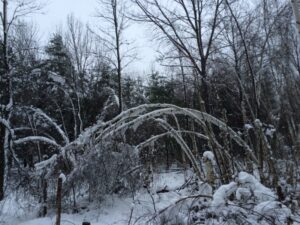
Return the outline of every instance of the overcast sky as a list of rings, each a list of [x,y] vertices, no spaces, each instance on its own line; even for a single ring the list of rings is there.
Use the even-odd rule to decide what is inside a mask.
[[[39,26],[40,35],[44,41],[48,39],[50,34],[51,34],[60,26],[65,24],[66,22],[67,15],[73,13],[75,17],[79,19],[84,22],[87,22],[93,25],[96,21],[96,18],[94,17],[97,7],[99,7],[97,0],[48,0],[46,6],[43,10],[43,14],[37,14],[32,16],[31,20]],[[149,73],[155,59],[155,50],[149,38],[146,34],[151,32],[141,25],[133,25],[129,28],[130,30],[128,31],[130,39],[135,39],[135,44],[137,48],[138,56],[141,59],[136,63],[135,63],[130,67],[132,68],[140,73]]]

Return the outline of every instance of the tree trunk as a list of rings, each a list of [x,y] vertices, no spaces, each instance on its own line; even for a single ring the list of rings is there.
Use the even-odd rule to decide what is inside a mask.
[[[122,99],[122,85],[121,81],[122,77],[122,67],[121,48],[121,28],[118,19],[118,1],[114,0],[116,1],[112,1],[113,16],[115,33],[115,38],[116,38],[115,42],[116,48],[117,66],[118,84],[118,89],[119,107],[119,112],[120,114],[123,110]]]
[[[46,180],[44,179],[42,180],[43,196],[43,210],[42,215],[44,218],[47,214],[47,192],[48,184]]]
[[[296,26],[298,31],[298,34],[300,34],[300,13],[299,9],[300,10],[299,6],[300,4],[299,0],[293,0],[291,1],[294,14],[296,22]]]
[[[7,50],[7,0],[3,0],[3,15],[2,19],[3,39],[3,54],[5,71],[4,75],[2,74],[0,78],[1,83],[0,83],[2,91],[3,96],[1,96],[3,101],[2,104],[4,105],[9,103],[9,97],[8,97],[8,101],[6,97],[10,95],[9,94],[9,86],[8,82],[7,82],[9,78],[8,73],[9,75],[9,68]],[[0,201],[3,200],[4,196],[4,192],[5,172],[5,146],[6,128],[4,125],[0,124]],[[5,109],[4,108],[1,112],[0,116],[4,119],[6,119],[7,114]]]
[[[62,178],[60,177],[59,179],[58,177],[57,188],[56,205],[57,208],[56,223],[55,225],[60,225],[61,219],[61,201],[62,195],[61,197],[62,193]]]
[[[5,137],[5,132],[6,128],[0,123],[0,201],[3,200],[4,196],[4,188],[5,170],[5,155],[4,151],[5,151],[4,147]]]

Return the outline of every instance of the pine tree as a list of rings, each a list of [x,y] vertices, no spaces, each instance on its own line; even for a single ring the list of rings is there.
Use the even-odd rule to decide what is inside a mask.
[[[48,58],[46,61],[46,68],[50,71],[54,72],[65,78],[66,78],[69,83],[72,83],[73,79],[74,70],[71,59],[70,55],[64,43],[62,36],[59,34],[54,34],[54,35],[50,40],[45,50],[48,56]]]

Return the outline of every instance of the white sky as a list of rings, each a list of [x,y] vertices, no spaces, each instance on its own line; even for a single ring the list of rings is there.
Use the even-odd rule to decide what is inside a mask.
[[[86,22],[92,24],[96,22],[96,20],[93,16],[98,6],[97,0],[44,0],[47,2],[46,6],[43,10],[43,14],[36,14],[32,16],[32,21],[38,25],[39,29],[39,33],[43,41],[48,40],[49,35],[56,31],[57,27],[64,25],[66,22],[67,15],[73,13],[75,17],[85,23]],[[153,65],[155,58],[155,48],[153,48],[153,43],[151,43],[149,34],[147,38],[146,34],[152,33],[141,25],[134,24],[130,27],[128,31],[129,37],[130,38],[135,40],[135,45],[137,49],[138,56],[140,60],[129,67],[134,71],[136,71],[141,75],[149,73]]]

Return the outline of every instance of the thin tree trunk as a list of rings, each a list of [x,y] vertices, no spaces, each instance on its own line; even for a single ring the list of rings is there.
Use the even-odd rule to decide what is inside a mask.
[[[4,183],[5,175],[4,177],[5,171],[5,155],[4,150],[5,132],[6,128],[0,122],[0,201],[3,200],[4,196]]]
[[[8,3],[7,0],[3,0],[3,19],[2,23],[3,29],[3,48],[4,64],[6,72],[8,72],[9,68],[8,59],[7,49],[8,39],[8,32],[7,11],[7,7]]]
[[[296,22],[296,26],[298,31],[298,35],[300,35],[300,13],[299,9],[300,10],[299,6],[300,6],[299,0],[293,0],[291,1],[294,14]]]
[[[229,4],[228,0],[225,0],[225,2],[228,8],[230,13],[236,24],[237,29],[241,38],[242,44],[244,48],[246,59],[248,66],[251,79],[253,94],[252,92],[255,108],[254,106],[255,111],[254,111],[256,119],[257,118],[259,118],[260,112],[260,105],[258,97],[257,88],[256,86],[255,75],[250,58],[247,45],[245,39],[245,37],[242,30],[239,22],[231,7],[230,2]]]
[[[7,50],[7,30],[8,32],[7,25],[7,0],[3,0],[3,16],[2,20],[3,34],[3,54],[5,71],[4,75],[1,75],[1,86],[3,96],[1,96],[4,101],[2,105],[9,104],[9,90],[10,90],[8,82],[9,78],[8,76],[9,74],[9,68]],[[3,200],[4,196],[4,192],[5,172],[5,140],[7,128],[4,125],[0,124],[0,201]],[[0,117],[7,118],[6,108],[2,110]]]
[[[62,187],[62,178],[60,177],[58,179],[57,186],[57,190],[56,203],[57,211],[56,220],[56,224],[54,225],[60,225],[61,219],[61,209]]]
[[[47,179],[42,179],[43,196],[43,210],[42,215],[44,218],[47,214],[47,197],[48,199],[47,192],[48,184],[46,180]]]
[[[113,14],[114,22],[115,36],[116,40],[115,42],[116,46],[117,64],[118,85],[118,89],[119,105],[119,112],[120,114],[123,110],[122,101],[122,86],[121,82],[122,74],[122,66],[121,61],[122,63],[121,54],[121,46],[120,33],[121,31],[119,30],[121,25],[119,25],[118,20],[118,10],[117,12],[118,6],[118,1],[116,0],[114,1],[112,1]]]

